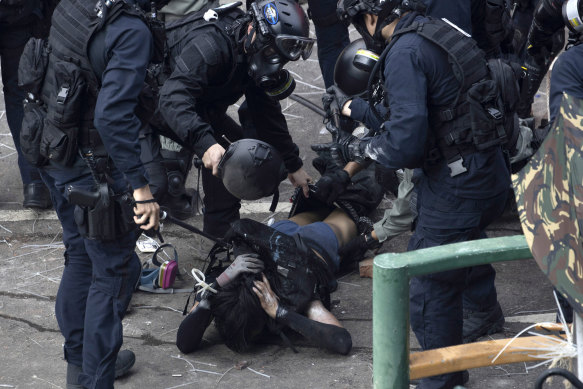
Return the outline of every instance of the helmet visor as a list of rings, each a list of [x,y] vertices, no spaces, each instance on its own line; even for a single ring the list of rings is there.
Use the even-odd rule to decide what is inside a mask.
[[[314,43],[314,39],[301,37],[297,36],[287,35],[282,34],[275,37],[275,43],[278,50],[284,57],[291,61],[297,61],[301,56],[304,60],[309,57],[312,51]]]

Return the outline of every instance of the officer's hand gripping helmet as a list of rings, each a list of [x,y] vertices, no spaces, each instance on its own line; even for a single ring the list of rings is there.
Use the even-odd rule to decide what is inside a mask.
[[[334,84],[348,96],[353,97],[363,97],[367,92],[369,79],[372,71],[379,58],[378,55],[371,51],[366,49],[366,45],[363,39],[357,39],[346,46],[337,59],[334,70]]]
[[[289,61],[297,61],[300,57],[305,60],[310,56],[314,43],[314,39],[309,38],[309,23],[306,14],[296,1],[272,0],[263,0],[261,1],[248,3],[248,12],[252,18],[252,28],[245,42],[245,50],[248,56],[249,68],[249,74],[258,86],[265,90],[270,97],[280,100],[289,96],[295,88],[295,81],[288,71],[282,68]]]
[[[423,11],[425,7],[420,1],[416,0],[339,0],[337,7],[338,18],[346,24],[352,23],[363,38],[366,44],[367,49],[380,54],[384,49],[387,43],[381,34],[383,28],[401,16],[403,12],[412,10]],[[365,14],[377,15],[378,19],[374,34],[370,34],[365,26],[364,19]]]
[[[227,190],[234,196],[243,200],[256,200],[276,193],[280,183],[286,176],[286,172],[281,155],[270,145],[257,139],[241,139],[229,145],[218,166],[219,176]]]

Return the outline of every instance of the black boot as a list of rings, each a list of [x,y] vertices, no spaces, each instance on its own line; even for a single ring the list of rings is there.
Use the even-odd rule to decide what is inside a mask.
[[[74,365],[70,363],[67,366],[67,368],[66,389],[83,389],[83,386],[78,383],[78,377],[82,372],[82,368],[79,366]]]
[[[117,356],[115,367],[115,378],[119,378],[127,373],[135,363],[136,358],[134,353],[130,350],[121,350]]]
[[[32,183],[24,185],[23,190],[24,199],[23,203],[23,207],[27,208],[46,209],[52,207],[52,203],[48,189],[43,183]]]
[[[123,350],[118,353],[115,365],[115,377],[116,379],[126,374],[132,368],[135,363],[135,354],[130,350]],[[66,389],[83,389],[84,387],[78,383],[78,378],[82,371],[82,367],[74,365],[70,363],[67,366],[67,374]]]

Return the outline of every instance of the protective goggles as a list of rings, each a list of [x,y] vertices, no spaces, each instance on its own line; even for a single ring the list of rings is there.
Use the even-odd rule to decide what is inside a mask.
[[[275,44],[280,54],[290,61],[295,61],[302,57],[305,61],[311,54],[315,40],[314,39],[282,34],[275,37]]]

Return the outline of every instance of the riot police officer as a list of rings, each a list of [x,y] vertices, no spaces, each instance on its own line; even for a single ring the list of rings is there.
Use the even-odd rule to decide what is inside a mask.
[[[580,13],[580,2],[576,0],[542,0],[534,11],[534,19],[529,32],[527,47],[528,55],[538,63],[544,64],[548,68],[553,57],[553,52],[558,51],[553,49],[555,36],[559,34],[564,35],[564,26],[568,27],[570,34],[570,44],[568,49],[558,57],[554,65],[550,81],[549,108],[549,115],[551,124],[558,115],[563,93],[566,93],[577,98],[583,98],[583,72],[580,68],[580,63],[583,56],[583,48],[580,44],[583,39],[583,29],[580,23],[583,17]]]
[[[390,168],[415,168],[418,214],[415,231],[407,249],[412,250],[485,237],[484,228],[502,212],[510,183],[508,168],[495,133],[490,133],[491,147],[473,140],[468,111],[459,107],[465,105],[470,85],[488,77],[484,54],[458,30],[441,21],[428,19],[418,12],[421,8],[416,1],[398,1],[346,0],[339,4],[340,12],[352,21],[365,40],[384,51],[380,61],[383,65],[385,98],[390,111],[388,120],[381,116],[383,130],[378,136],[362,139],[347,137],[335,150],[348,162],[342,175],[321,178],[316,194],[332,200],[348,181],[348,177],[370,160]],[[495,271],[490,265],[450,271],[412,278],[410,288],[411,324],[423,349],[429,349],[462,343],[462,306],[472,301],[473,308],[484,313],[486,321],[497,324],[491,330],[500,329],[503,317],[494,288]],[[461,83],[456,77],[447,55],[460,56],[445,41],[447,36],[463,46],[463,51],[472,65],[463,72],[476,78]],[[420,388],[449,388],[462,383],[462,373],[455,373],[421,380]],[[351,103],[345,100],[340,108],[344,115],[351,116]]]
[[[274,146],[282,156],[291,182],[296,186],[302,186],[307,194],[310,176],[303,170],[298,148],[292,141],[278,100],[290,95],[295,85],[293,78],[283,67],[287,62],[309,57],[314,42],[309,37],[308,17],[296,2],[273,1],[251,2],[246,14],[236,7],[217,8],[204,16],[195,14],[180,21],[174,32],[168,32],[171,74],[160,90],[160,113],[175,136],[181,143],[192,148],[202,160],[206,169],[202,170],[204,196],[204,231],[216,236],[223,236],[229,227],[229,223],[239,218],[240,201],[227,191],[217,175],[219,163],[229,142],[244,138],[257,138]],[[242,96],[246,98],[239,110],[240,127],[225,111]]]
[[[2,79],[8,125],[12,135],[18,158],[18,165],[23,185],[23,193],[24,197],[23,204],[24,208],[36,208],[43,209],[52,206],[48,191],[41,178],[37,168],[31,165],[23,156],[20,145],[20,131],[23,118],[23,107],[24,93],[18,88],[18,66],[20,57],[26,43],[34,34],[44,34],[38,27],[47,24],[42,18],[49,16],[42,13],[43,7],[48,8],[49,2],[42,3],[38,0],[0,1],[0,54],[2,74]]]
[[[54,11],[48,43],[50,50],[40,98],[42,107],[46,110],[40,152],[49,162],[43,169],[43,179],[49,184],[54,205],[63,228],[63,240],[66,247],[64,269],[56,300],[56,316],[61,332],[65,338],[64,351],[67,364],[67,388],[113,388],[114,377],[126,371],[135,362],[135,356],[129,351],[118,354],[122,343],[122,321],[140,273],[141,266],[134,250],[140,224],[142,229],[158,228],[159,208],[153,199],[143,165],[140,161],[139,131],[141,124],[135,113],[138,97],[143,87],[148,64],[156,54],[152,31],[160,31],[160,25],[148,15],[156,14],[149,5],[163,5],[166,1],[152,2],[147,1],[89,2],[77,0],[62,0]]]

